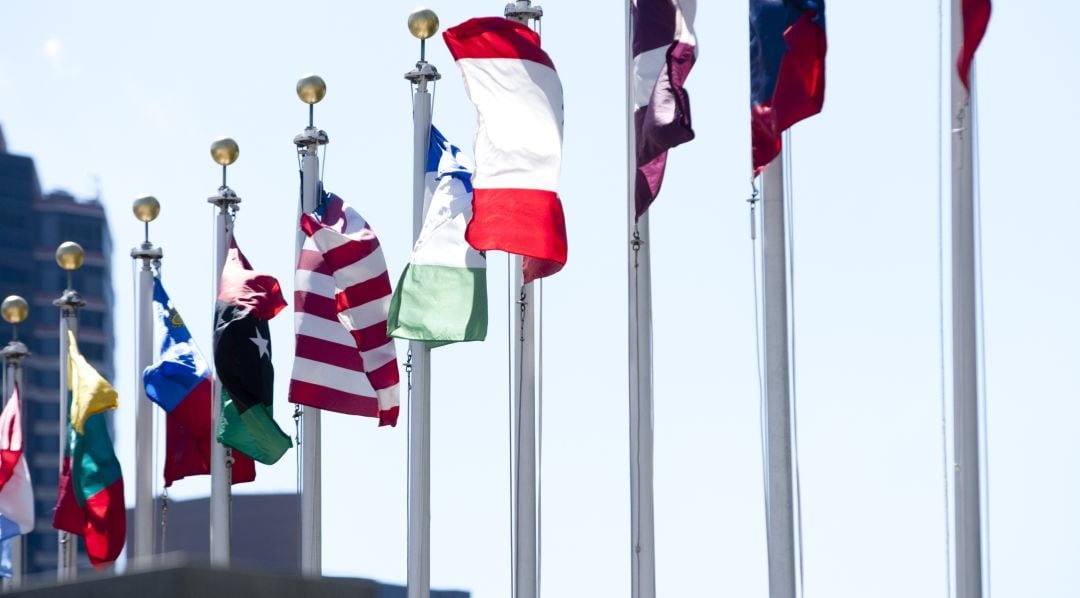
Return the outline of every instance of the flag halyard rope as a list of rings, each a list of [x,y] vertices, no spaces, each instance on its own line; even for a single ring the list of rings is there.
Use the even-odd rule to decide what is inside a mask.
[[[160,536],[160,543],[159,554],[165,554],[167,546],[166,542],[168,525],[168,516],[169,502],[168,489],[164,488],[162,492],[161,499]]]
[[[516,573],[515,569],[516,555],[515,499],[515,469],[514,462],[515,458],[514,439],[514,405],[513,344],[514,332],[512,307],[514,303],[512,297],[513,290],[512,281],[514,277],[513,266],[514,259],[507,253],[508,296],[506,317],[508,326],[507,335],[507,368],[508,424],[507,428],[508,436],[508,461],[509,501],[510,505],[509,514],[510,572],[510,597],[516,596]]]
[[[950,475],[948,440],[948,403],[947,394],[945,321],[944,234],[943,157],[944,129],[942,120],[944,112],[944,5],[943,0],[938,0],[937,109],[937,204],[938,243],[939,361],[941,423],[941,445],[945,559],[946,597],[953,598],[952,549],[949,481]]]
[[[639,440],[641,435],[641,423],[640,408],[641,398],[640,377],[639,373],[642,367],[642,358],[640,348],[640,255],[644,242],[641,236],[638,221],[635,218],[632,238],[630,242],[633,253],[633,278],[634,308],[636,312],[634,316],[633,337],[632,341],[635,348],[635,368],[634,375],[636,379],[634,386],[636,393],[634,397],[634,410],[638,412],[638,416],[636,420],[637,429],[635,433]],[[640,442],[635,442],[634,465],[634,474],[632,478],[640,483],[641,475],[641,449]],[[640,537],[632,537],[635,561],[642,551]],[[633,513],[636,518],[635,529],[641,530],[641,511],[640,507]],[[637,586],[632,594],[636,596],[641,594],[641,587]],[[634,576],[631,583],[640,584],[640,576]],[[634,492],[640,495],[640,488],[635,488]]]
[[[789,342],[791,413],[791,438],[794,484],[794,497],[798,572],[799,597],[805,597],[803,555],[803,539],[800,462],[799,457],[796,349],[797,345],[796,340],[797,327],[796,318],[795,268],[794,204],[792,146],[792,133],[789,129],[784,132],[784,158],[786,167],[784,171],[784,192],[786,234],[789,317]]]
[[[978,106],[977,95],[977,78],[973,62],[970,75],[971,91],[969,98],[970,129],[972,137],[972,160],[974,229],[975,249],[976,299],[979,380],[981,392],[978,394],[980,447],[980,473],[982,484],[983,515],[980,524],[983,529],[985,549],[983,558],[985,565],[984,569],[986,597],[991,598],[992,593],[991,540],[990,526],[991,504],[989,457],[988,415],[989,407],[986,372],[985,325],[985,307],[983,289],[983,269],[981,210],[981,188],[979,184]]]
[[[537,370],[536,374],[537,386],[537,425],[536,440],[537,444],[536,489],[536,525],[537,529],[536,540],[537,592],[538,597],[542,594],[542,514],[543,444],[543,415],[544,411],[543,392],[543,340],[544,336],[543,301],[543,277],[537,281],[536,292],[536,303]]]
[[[772,537],[768,532],[771,528],[771,521],[768,508],[770,501],[767,436],[767,407],[766,382],[763,370],[762,338],[763,334],[761,318],[761,290],[758,274],[759,270],[758,259],[759,249],[757,239],[757,232],[758,224],[756,214],[757,203],[761,200],[756,183],[752,178],[751,182],[752,192],[751,197],[747,200],[750,210],[753,294],[754,306],[755,342],[755,361],[756,365],[759,396],[759,422],[761,446],[761,459],[763,475],[763,495],[766,507],[765,514],[767,533],[767,537]]]
[[[522,283],[517,302],[519,309],[518,319],[519,327],[517,358],[517,370],[519,374],[517,381],[517,396],[519,400],[516,403],[516,428],[520,432],[522,428],[522,406],[520,400],[524,387],[524,379],[520,374],[523,370],[524,365],[525,327],[526,314],[528,307],[528,296],[525,283]],[[514,469],[515,488],[520,488],[519,482],[521,474],[520,467]],[[516,495],[512,495],[512,499],[516,499]],[[516,598],[516,583],[514,595]],[[516,549],[515,551],[515,564],[516,562]]]

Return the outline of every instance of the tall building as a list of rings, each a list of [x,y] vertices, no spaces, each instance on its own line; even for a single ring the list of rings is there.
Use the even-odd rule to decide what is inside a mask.
[[[300,531],[299,500],[297,494],[262,494],[258,495],[234,494],[232,498],[232,517],[231,566],[240,571],[295,575],[300,574]],[[157,537],[167,555],[180,562],[209,563],[209,499],[201,498],[184,501],[169,501],[165,522],[165,538]],[[406,587],[366,580],[364,584],[374,598],[406,598]],[[469,598],[469,591],[431,589],[429,598]],[[131,520],[132,512],[129,508],[128,540],[130,545],[132,531]],[[162,521],[161,504],[159,500],[157,504],[156,521]]]
[[[85,264],[73,274],[73,285],[86,301],[86,307],[80,311],[79,342],[81,351],[98,371],[110,381],[114,380],[111,256],[112,243],[104,209],[98,200],[80,200],[65,192],[42,193],[32,158],[10,154],[0,130],[0,231],[0,295],[22,295],[30,304],[30,316],[20,327],[19,336],[32,354],[24,363],[23,408],[25,451],[33,483],[37,523],[25,542],[27,573],[55,571],[57,556],[57,534],[51,524],[57,493],[59,453],[59,309],[52,304],[67,286],[66,274],[55,263],[55,250],[60,243],[71,240],[79,243],[86,251]],[[80,555],[80,566],[89,566],[84,556]],[[9,338],[0,336],[0,345]]]

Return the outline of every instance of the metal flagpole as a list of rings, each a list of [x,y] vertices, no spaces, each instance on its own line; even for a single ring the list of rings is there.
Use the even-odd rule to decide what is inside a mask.
[[[794,598],[796,594],[796,561],[794,523],[792,432],[789,357],[787,259],[784,200],[784,158],[780,154],[765,169],[763,177],[763,274],[764,290],[765,368],[767,448],[766,480],[767,494],[767,537],[770,598]]]
[[[952,299],[955,507],[955,567],[957,598],[982,598],[981,520],[978,421],[977,334],[973,146],[973,122],[971,115],[969,97],[954,66],[951,77],[952,235]],[[964,38],[961,0],[953,0],[951,16],[952,57],[958,56]]]
[[[656,598],[653,481],[653,383],[651,271],[648,212],[637,218],[635,196],[636,170],[636,143],[634,123],[631,9],[628,1],[624,14],[625,30],[628,226],[628,274],[629,392],[629,437],[631,524],[631,598]]]
[[[147,457],[153,454],[153,406],[146,393],[142,378],[143,372],[154,360],[153,337],[153,272],[150,266],[159,264],[162,257],[162,250],[150,243],[148,236],[149,223],[157,217],[160,211],[159,201],[152,196],[146,195],[134,200],[133,211],[137,219],[144,224],[144,243],[131,250],[131,257],[142,262],[138,278],[136,350],[135,387],[137,391],[135,410],[136,427],[135,432],[135,505],[133,517],[133,543],[131,556],[135,567],[148,566],[155,552],[154,535],[153,460]]]
[[[514,363],[514,420],[516,447],[514,486],[514,529],[515,533],[514,560],[514,574],[515,598],[536,598],[539,593],[540,579],[538,545],[539,531],[537,483],[537,451],[536,378],[535,358],[536,344],[535,315],[540,308],[540,296],[534,292],[534,283],[523,284],[522,257],[514,256],[514,275],[511,289],[519,289],[519,341]],[[504,16],[528,25],[533,21],[539,22],[543,15],[542,7],[531,5],[530,0],[518,0],[505,5]]]
[[[629,299],[629,331],[630,447],[631,522],[632,544],[632,598],[654,598],[656,593],[653,482],[653,398],[652,375],[651,270],[649,245],[649,233],[648,213],[642,215],[635,225],[634,220],[636,210],[632,190],[630,201]]]
[[[213,566],[226,567],[230,566],[231,544],[231,475],[232,461],[231,450],[217,441],[216,436],[220,424],[222,405],[221,396],[222,388],[216,373],[216,363],[211,403],[211,432],[214,437],[211,442],[210,550],[210,561]],[[238,159],[239,149],[237,144],[232,138],[220,138],[211,143],[211,156],[222,168],[222,183],[216,195],[206,200],[218,208],[214,235],[215,243],[213,281],[214,317],[212,321],[212,333],[216,326],[216,306],[221,274],[228,252],[233,230],[233,221],[241,199],[227,184],[227,167]]]
[[[301,476],[301,573],[306,576],[321,576],[321,417],[319,409],[305,405],[301,410],[301,437],[300,448],[302,469]],[[297,218],[299,224],[301,214],[313,212],[319,203],[321,192],[318,151],[319,146],[326,145],[329,141],[326,132],[316,128],[313,123],[314,105],[325,97],[326,85],[322,78],[316,75],[308,75],[297,81],[296,90],[301,100],[308,105],[309,125],[293,139],[301,162],[302,193]],[[298,263],[306,234],[297,229],[295,256]]]
[[[426,343],[419,341],[409,341],[409,388],[408,507],[407,590],[407,598],[428,598],[430,591],[430,488],[431,390],[430,349]],[[409,15],[408,24],[411,34],[420,40],[421,56],[413,70],[404,75],[415,87],[413,102],[413,241],[418,240],[426,213],[426,165],[432,118],[432,95],[427,85],[441,78],[435,67],[425,60],[426,40],[434,35],[439,27],[438,17],[432,10],[418,9]]]
[[[514,365],[514,421],[516,445],[515,472],[515,598],[535,598],[538,594],[537,540],[538,534],[537,503],[535,361],[535,312],[537,308],[533,284],[523,284],[522,258],[515,255],[514,264],[513,288],[520,288],[519,305],[519,339]]]
[[[28,304],[22,297],[13,295],[4,299],[1,310],[4,320],[12,324],[13,335],[11,341],[0,351],[5,363],[5,371],[3,391],[5,403],[15,387],[23,389],[23,379],[22,360],[28,357],[30,353],[26,345],[18,340],[17,329],[19,324],[26,320],[29,313]],[[17,535],[9,540],[11,548],[11,578],[5,581],[5,589],[15,589],[21,586],[24,566],[23,549],[23,535]]]
[[[62,477],[65,458],[69,452],[69,424],[68,419],[70,407],[68,340],[68,330],[78,335],[78,309],[85,306],[85,302],[77,291],[73,288],[72,273],[83,265],[84,255],[83,248],[77,243],[68,241],[61,244],[56,251],[56,260],[59,266],[67,272],[67,286],[61,297],[52,303],[60,309],[59,344],[59,371],[60,375],[59,402],[59,445],[60,451],[59,470]],[[73,579],[76,574],[77,537],[65,531],[58,531],[58,549],[57,574],[59,581]]]

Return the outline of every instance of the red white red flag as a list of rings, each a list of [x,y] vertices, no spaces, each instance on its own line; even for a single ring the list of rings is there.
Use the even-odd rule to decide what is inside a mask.
[[[567,244],[563,211],[557,188],[561,168],[563,125],[563,96],[561,83],[550,58],[541,48],[539,36],[523,24],[505,18],[492,17],[472,19],[445,31],[443,36],[462,73],[468,94],[479,114],[475,146],[476,169],[473,178],[473,217],[466,231],[466,240],[477,250],[500,250],[523,256],[523,272],[526,283],[558,272],[566,264]]]

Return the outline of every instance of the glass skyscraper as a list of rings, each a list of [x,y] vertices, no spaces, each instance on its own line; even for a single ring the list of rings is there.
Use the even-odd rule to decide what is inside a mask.
[[[112,243],[104,209],[97,199],[80,200],[65,192],[42,193],[32,158],[9,154],[0,130],[0,296],[22,295],[30,305],[29,317],[19,328],[19,337],[32,354],[24,363],[24,384],[22,390],[25,452],[33,483],[37,521],[33,532],[24,543],[27,574],[55,571],[57,556],[57,534],[50,523],[57,496],[59,441],[59,309],[52,304],[66,287],[66,273],[55,264],[55,248],[64,241],[76,241],[86,252],[84,267],[74,272],[73,285],[88,304],[80,310],[79,343],[82,353],[105,378],[114,381],[113,292],[111,270]],[[6,326],[0,337],[0,346],[7,343],[10,332]],[[80,566],[90,566],[80,553]]]

